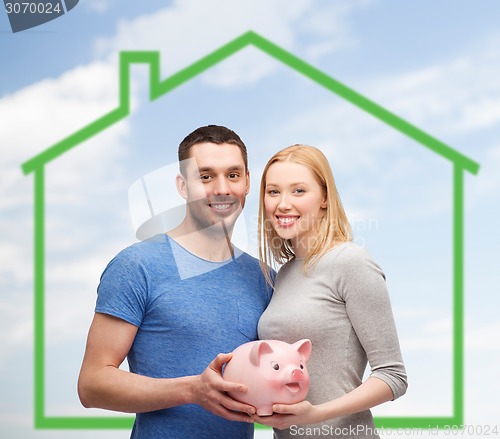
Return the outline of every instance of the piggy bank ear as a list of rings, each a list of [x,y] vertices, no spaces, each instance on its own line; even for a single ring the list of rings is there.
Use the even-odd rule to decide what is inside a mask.
[[[310,340],[308,339],[303,339],[293,344],[293,346],[304,358],[307,362],[309,358],[312,350],[312,344]]]
[[[259,366],[261,356],[264,354],[273,352],[273,350],[269,344],[265,341],[256,341],[250,351],[250,361],[253,365],[258,366]]]

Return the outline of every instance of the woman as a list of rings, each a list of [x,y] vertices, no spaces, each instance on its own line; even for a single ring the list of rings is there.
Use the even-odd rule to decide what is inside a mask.
[[[404,395],[407,387],[406,375],[383,272],[371,259],[364,249],[352,243],[350,227],[336,188],[332,172],[327,159],[317,148],[296,144],[275,154],[265,166],[261,183],[259,225],[260,258],[267,278],[271,283],[270,268],[282,264],[274,284],[275,290],[269,306],[260,318],[258,329],[260,339],[278,339],[291,343],[303,338],[309,338],[314,348],[307,365],[311,380],[307,401],[292,405],[275,405],[271,417],[253,417],[257,422],[274,427],[275,438],[299,437],[337,437],[378,438],[369,408]],[[372,372],[367,380],[361,381],[368,361]]]

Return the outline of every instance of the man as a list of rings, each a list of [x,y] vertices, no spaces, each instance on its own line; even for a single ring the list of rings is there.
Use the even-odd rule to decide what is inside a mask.
[[[212,125],[199,128],[185,138],[179,146],[180,173],[176,180],[177,189],[186,202],[186,217],[175,229],[129,247],[119,253],[107,266],[100,280],[95,316],[91,325],[78,385],[80,400],[85,407],[95,407],[137,414],[131,438],[218,438],[253,438],[252,416],[256,409],[231,399],[225,391],[247,391],[244,385],[223,381],[221,368],[231,357],[230,352],[239,345],[257,338],[257,322],[269,301],[270,295],[257,260],[233,246],[230,241],[234,224],[242,209],[249,190],[249,176],[246,147],[237,134],[224,127]],[[118,368],[127,356],[130,372]]]

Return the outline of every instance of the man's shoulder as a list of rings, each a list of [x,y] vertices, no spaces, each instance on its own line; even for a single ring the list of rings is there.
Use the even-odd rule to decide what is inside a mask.
[[[257,262],[258,264],[258,259],[250,254],[246,251],[242,250],[239,248],[235,246],[234,247],[234,254],[237,259],[238,259],[241,257],[243,257],[245,262]]]
[[[167,248],[166,239],[161,235],[156,235],[146,240],[134,243],[124,248],[115,256],[114,260],[127,261],[134,261],[138,262],[155,258]]]
[[[239,249],[235,248],[235,259],[237,263],[243,266],[248,269],[257,270],[261,271],[260,270],[260,264],[259,259],[246,252]]]

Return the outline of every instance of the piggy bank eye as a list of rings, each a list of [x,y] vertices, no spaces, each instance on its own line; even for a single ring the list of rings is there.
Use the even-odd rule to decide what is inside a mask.
[[[301,363],[300,365],[300,369],[304,369],[304,367]]]
[[[280,367],[278,363],[274,362],[271,362],[271,364],[274,370],[279,370]]]

